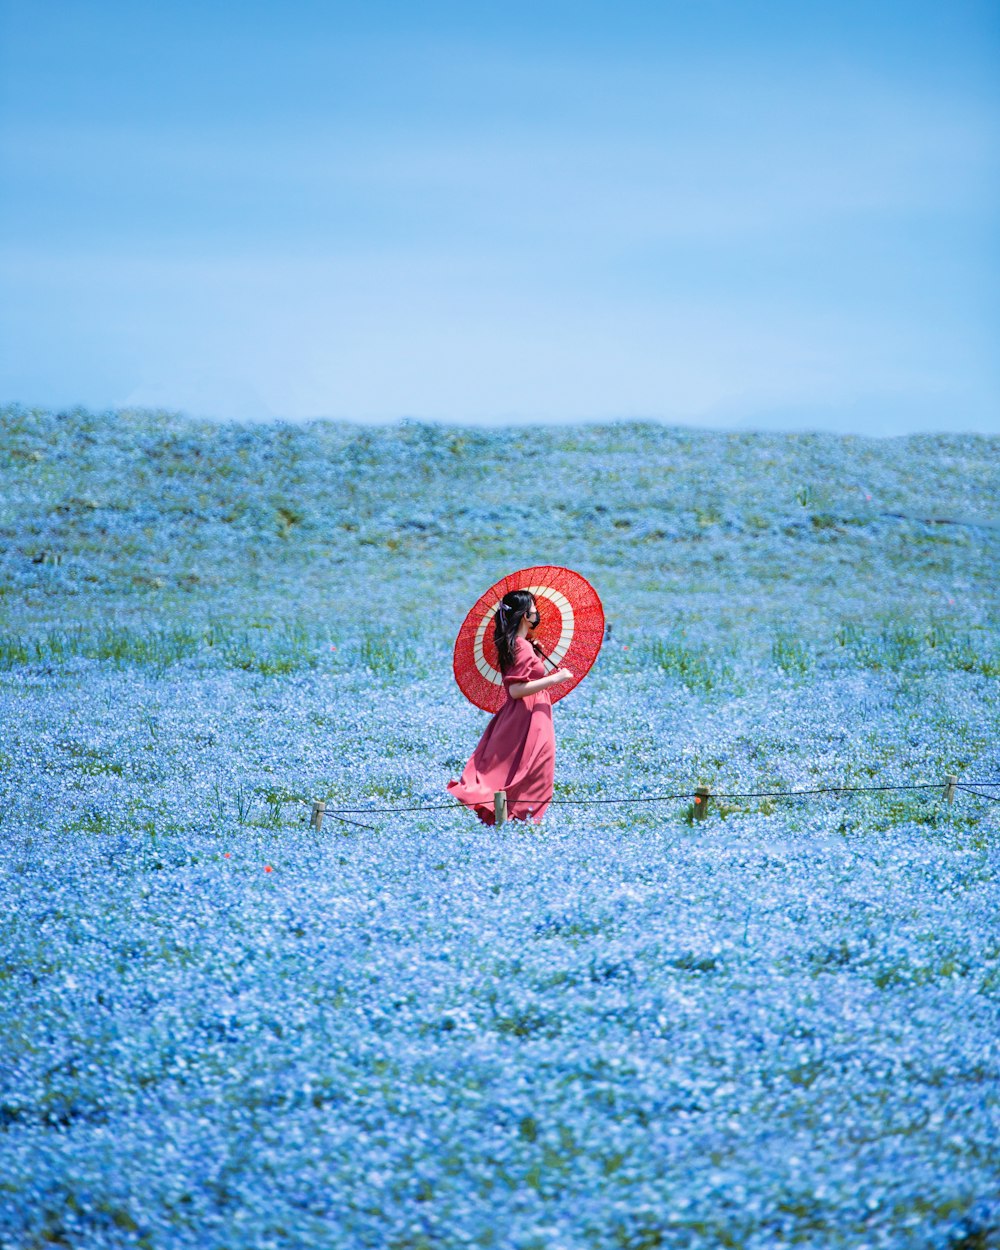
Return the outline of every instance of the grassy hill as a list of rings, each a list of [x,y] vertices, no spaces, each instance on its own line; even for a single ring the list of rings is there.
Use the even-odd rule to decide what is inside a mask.
[[[378,430],[320,421],[302,426],[215,426],[161,413],[47,413],[14,407],[2,410],[0,631],[34,638],[43,630],[114,625],[131,630],[255,626],[353,638],[372,632],[454,634],[468,606],[502,571],[548,561],[576,567],[598,586],[619,635],[666,639],[685,633],[723,651],[769,651],[776,634],[792,634],[824,656],[850,645],[859,653],[884,637],[901,637],[896,650],[939,661],[942,641],[989,666],[996,653],[988,622],[997,620],[998,440],[966,435],[872,440],[849,436],[689,431],[644,424],[481,431],[408,423]]]

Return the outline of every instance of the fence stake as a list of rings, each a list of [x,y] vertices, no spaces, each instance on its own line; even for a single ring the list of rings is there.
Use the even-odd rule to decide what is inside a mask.
[[[495,822],[498,827],[503,825],[507,818],[507,797],[506,792],[501,790],[494,793],[495,813]]]
[[[315,801],[312,810],[311,825],[317,832],[321,831],[325,810],[325,801]]]
[[[954,802],[955,789],[958,779],[958,775],[946,775],[946,783],[943,796],[949,804]]]
[[[711,789],[706,786],[700,786],[695,788],[694,808],[694,812],[696,819],[704,820],[707,816],[708,803],[711,796]]]

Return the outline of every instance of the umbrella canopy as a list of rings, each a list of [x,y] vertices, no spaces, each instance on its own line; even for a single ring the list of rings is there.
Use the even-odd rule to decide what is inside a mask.
[[[580,574],[561,566],[535,566],[507,575],[487,590],[477,601],[463,623],[455,643],[453,669],[460,689],[474,705],[488,712],[497,712],[506,700],[494,639],[494,615],[503,596],[511,591],[526,590],[534,596],[540,619],[538,627],[527,636],[538,644],[549,672],[565,666],[575,674],[572,680],[550,687],[549,692],[552,703],[563,697],[579,683],[593,665],[603,641],[605,624],[602,604],[594,588]]]

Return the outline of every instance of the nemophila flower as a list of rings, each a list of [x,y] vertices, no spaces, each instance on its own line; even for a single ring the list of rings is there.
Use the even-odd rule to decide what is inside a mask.
[[[950,515],[952,481],[987,480],[981,444],[949,439],[960,473],[940,475],[935,445],[742,435],[722,456],[704,455],[715,437],[688,431],[466,432],[471,453],[431,426],[370,433],[319,422],[300,432],[132,425],[79,418],[65,470],[88,478],[68,491],[18,471],[0,493],[0,519],[20,535],[89,535],[74,565],[20,564],[12,543],[0,556],[9,595],[72,594],[89,634],[51,638],[37,657],[0,643],[0,860],[5,902],[0,1161],[14,1203],[0,1204],[0,1242],[196,1246],[326,1245],[332,1226],[343,1245],[633,1246],[718,1240],[753,1248],[820,1238],[832,1248],[991,1241],[1000,1218],[992,1172],[997,1119],[995,873],[989,804],[933,792],[710,801],[707,820],[689,823],[690,800],[655,801],[706,783],[715,794],[943,778],[950,771],[996,778],[994,548],[856,516],[846,500],[859,477],[899,513]],[[481,831],[459,810],[405,811],[434,803],[483,717],[454,691],[440,595],[465,603],[480,581],[475,556],[456,574],[455,549],[485,531],[529,548],[556,542],[600,585],[624,645],[604,649],[586,682],[556,706],[557,799],[642,797],[628,806],[554,806],[538,830]],[[119,576],[97,551],[142,542],[151,524],[165,560],[194,558],[251,621],[313,619],[312,637],[242,624],[158,667],[138,657],[151,638],[138,632],[96,643],[98,625],[135,598],[99,579]],[[516,495],[482,502],[481,480],[536,460],[551,455],[557,489],[538,514]],[[149,462],[190,465],[212,453],[254,489],[244,512],[185,469],[136,486]],[[278,517],[286,437],[300,473],[326,476],[299,520]],[[329,559],[345,594],[364,596],[365,614],[329,659]],[[350,815],[376,832],[326,819],[319,834],[308,825],[313,798],[335,807],[404,808],[402,815]],[[18,435],[63,456],[66,422],[28,414]],[[214,871],[223,844],[263,865],[267,889]],[[968,630],[946,631],[929,608],[960,585]],[[70,523],[52,504],[77,492],[99,503]],[[602,498],[597,470],[611,455],[615,490]],[[804,481],[827,499],[786,508]],[[323,577],[310,581],[311,542],[322,543]]]

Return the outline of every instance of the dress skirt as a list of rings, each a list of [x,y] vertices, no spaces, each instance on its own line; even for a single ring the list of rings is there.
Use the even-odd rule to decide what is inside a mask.
[[[473,809],[484,824],[495,825],[494,795],[497,790],[507,791],[507,818],[540,821],[552,799],[554,784],[555,742],[551,701],[547,690],[515,700],[509,693],[509,685],[545,677],[546,667],[525,638],[516,638],[514,665],[502,678],[508,699],[487,725],[459,780],[448,781],[447,791]]]

